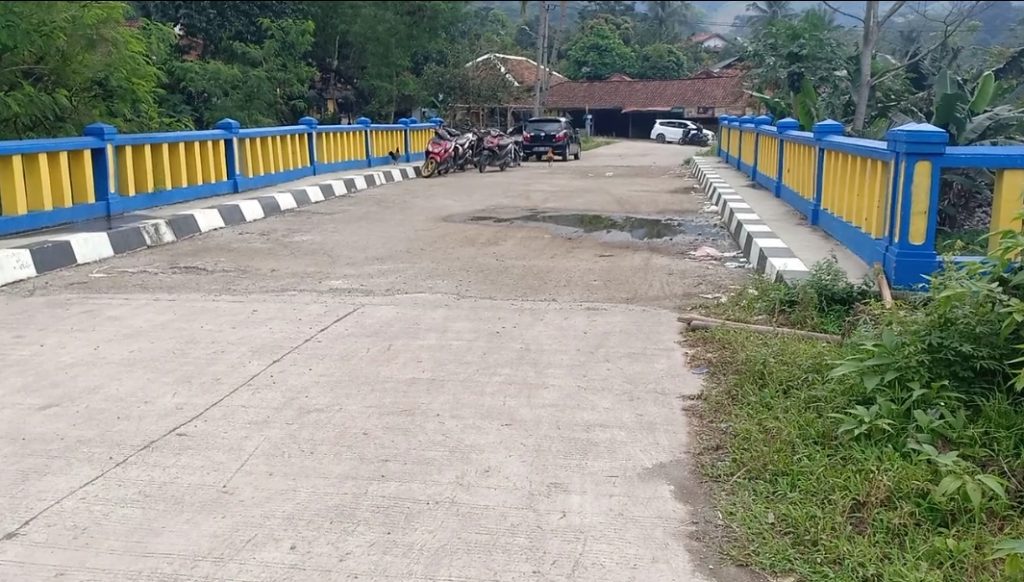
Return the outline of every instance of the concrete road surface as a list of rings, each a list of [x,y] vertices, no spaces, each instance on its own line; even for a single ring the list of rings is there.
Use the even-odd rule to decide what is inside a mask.
[[[149,581],[534,581],[698,581],[746,579],[746,575],[717,566],[712,553],[693,541],[702,496],[689,462],[684,399],[699,390],[680,349],[675,309],[738,281],[744,273],[686,255],[715,236],[646,241],[507,219],[532,213],[584,212],[700,218],[701,203],[678,168],[688,148],[630,142],[584,153],[584,160],[407,182],[163,247],[26,281],[0,290],[0,564],[0,580]]]

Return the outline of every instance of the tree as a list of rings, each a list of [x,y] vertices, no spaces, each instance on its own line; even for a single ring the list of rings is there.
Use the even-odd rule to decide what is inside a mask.
[[[262,29],[259,36],[265,39],[260,45],[233,41],[220,48],[221,59],[181,60],[173,50],[176,40],[173,34],[167,39],[165,26],[151,25],[145,29],[152,40],[151,46],[164,48],[156,60],[167,75],[165,96],[160,105],[175,118],[188,120],[190,125],[207,129],[224,117],[234,118],[246,126],[263,126],[294,123],[306,113],[308,92],[315,72],[302,56],[308,53],[313,41],[313,24],[309,21],[274,21],[263,19],[258,23]]]
[[[647,7],[647,13],[642,31],[642,35],[646,44],[672,44],[677,43],[681,40],[683,32],[690,28],[690,22],[694,16],[692,7],[688,2],[668,1],[649,1],[645,3]]]
[[[748,14],[742,15],[738,18],[743,25],[749,26],[755,29],[761,29],[772,23],[782,19],[792,14],[791,2],[787,1],[769,1],[753,2],[749,3],[746,7]]]
[[[84,125],[98,120],[113,124],[123,131],[142,131],[158,128],[163,122],[158,104],[162,74],[150,58],[144,37],[137,28],[125,26],[128,5],[118,2],[2,2],[0,6],[0,101],[0,135],[16,138],[80,134]]]
[[[224,50],[229,50],[232,43],[242,43],[250,45],[261,45],[266,39],[266,28],[261,24],[261,20],[304,20],[308,18],[307,4],[313,3],[278,1],[244,2],[219,1],[144,0],[132,2],[137,14],[141,17],[175,26],[179,25],[185,35],[198,41],[204,55],[215,56]]]
[[[935,12],[943,11],[939,14],[931,14],[927,6],[920,8],[915,4],[911,7],[918,15],[938,25],[940,29],[934,42],[915,51],[915,55],[900,63],[895,63],[876,72],[873,68],[877,44],[882,30],[908,3],[904,1],[895,1],[890,4],[884,13],[880,11],[880,1],[870,0],[864,4],[864,16],[858,16],[840,8],[827,1],[822,2],[831,10],[860,22],[863,30],[859,51],[858,74],[854,92],[855,108],[852,129],[859,132],[864,129],[872,86],[923,59],[946,44],[974,15],[988,7],[989,2],[953,2],[943,3]]]
[[[751,77],[755,89],[774,99],[771,103],[781,103],[781,113],[793,116],[803,113],[803,118],[810,118],[822,113],[832,116],[840,115],[849,92],[846,72],[850,54],[844,48],[838,29],[818,11],[806,11],[796,19],[779,19],[766,24],[764,29],[750,41],[746,48],[745,57],[752,66]]]
[[[635,54],[623,41],[615,29],[602,20],[595,20],[586,24],[576,37],[569,43],[567,59],[567,73],[574,78],[593,79],[603,79],[617,72],[633,71],[635,64]]]
[[[686,77],[688,64],[684,55],[679,49],[674,46],[666,44],[654,44],[640,49],[636,71],[637,77],[645,79],[676,79]]]

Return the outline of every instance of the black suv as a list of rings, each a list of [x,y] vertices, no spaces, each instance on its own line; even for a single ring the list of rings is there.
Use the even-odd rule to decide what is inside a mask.
[[[524,157],[534,156],[538,161],[550,150],[556,155],[561,156],[562,160],[567,161],[570,155],[576,160],[580,160],[581,150],[581,144],[579,134],[568,119],[557,117],[537,117],[528,120],[523,129],[523,145]]]

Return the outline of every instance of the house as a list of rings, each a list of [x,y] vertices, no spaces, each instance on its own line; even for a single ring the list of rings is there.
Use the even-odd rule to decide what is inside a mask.
[[[615,73],[611,75],[605,80],[614,81],[630,81],[635,80],[631,77],[623,73]]]
[[[484,105],[478,104],[456,104],[455,110],[457,118],[465,118],[474,125],[480,126],[505,124],[511,127],[516,121],[532,117],[537,83],[543,82],[542,91],[544,95],[552,88],[569,81],[565,76],[552,69],[539,67],[536,61],[525,57],[495,53],[487,53],[465,64],[466,68],[471,68],[479,75],[499,75],[506,79],[516,90],[512,91],[513,97],[510,102],[495,102]]]
[[[690,43],[700,45],[702,49],[711,52],[719,52],[729,44],[728,40],[718,33],[698,33],[693,35],[688,39]]]
[[[717,116],[727,114],[742,115],[753,111],[750,96],[744,91],[742,75],[714,76],[667,80],[616,80],[563,82],[551,88],[545,101],[545,108],[563,113],[581,127],[587,114],[591,115],[595,134],[632,138],[647,138],[656,119],[673,118],[687,118],[711,128],[717,127]]]

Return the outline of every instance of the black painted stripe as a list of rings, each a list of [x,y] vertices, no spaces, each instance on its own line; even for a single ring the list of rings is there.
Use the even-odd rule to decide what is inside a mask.
[[[311,205],[312,201],[309,196],[305,189],[294,189],[289,192],[295,200],[297,206],[300,207]]]
[[[199,234],[201,231],[195,216],[188,214],[176,214],[166,219],[168,224],[178,240]]]
[[[346,192],[350,194],[358,191],[358,190],[355,178],[351,177],[347,177],[342,179]]]
[[[326,182],[320,184],[316,184],[317,188],[321,189],[321,192],[324,196],[324,200],[335,197],[334,190],[334,186]]]
[[[220,214],[225,225],[228,226],[242,224],[246,223],[245,217],[240,207],[235,204],[224,204],[214,207]]]
[[[122,254],[141,249],[146,247],[146,241],[140,226],[130,225],[112,230],[107,233],[112,250],[116,254]]]
[[[366,182],[368,188],[372,188],[378,186],[378,183],[376,174],[368,173],[363,175]]]
[[[422,167],[421,165],[418,165],[414,166],[414,172],[417,178],[418,177],[422,177]]]
[[[742,230],[741,232],[747,232],[747,236],[742,245],[742,254],[749,259],[751,257],[753,238],[748,231]]]
[[[276,214],[280,214],[282,211],[280,206],[276,198],[272,196],[261,196],[256,198],[263,210],[265,216],[270,216]]]
[[[766,273],[767,257],[762,251],[762,253],[758,253],[757,257],[751,257],[750,261],[755,261],[755,271],[762,274]]]
[[[391,183],[396,181],[391,171],[387,170],[382,170],[382,174],[384,178],[384,184]]]
[[[45,240],[16,248],[28,249],[38,275],[47,272],[78,264],[77,259],[72,246],[70,242],[65,240]]]
[[[788,247],[759,247],[762,253],[771,258],[798,258],[792,250]]]

